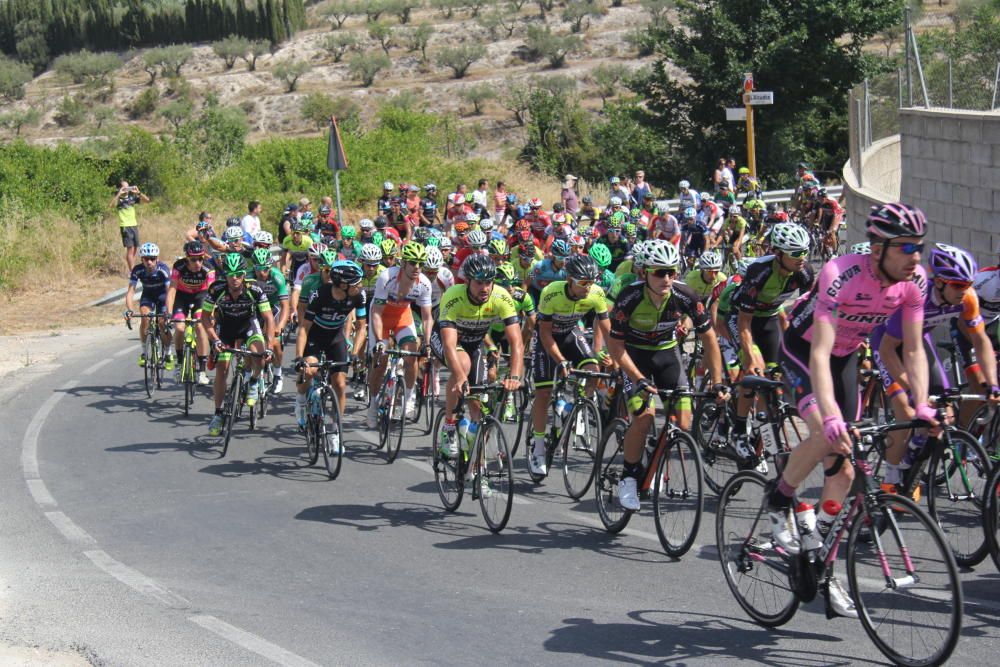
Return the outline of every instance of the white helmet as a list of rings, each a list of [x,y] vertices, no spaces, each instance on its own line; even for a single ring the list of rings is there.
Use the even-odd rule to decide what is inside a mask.
[[[260,230],[254,234],[254,242],[256,243],[269,245],[273,244],[273,239],[272,234],[264,230]]]
[[[424,264],[425,268],[431,271],[438,270],[443,266],[444,260],[443,256],[438,247],[431,246],[427,248],[427,258]]]
[[[393,190],[394,186],[392,182],[388,181],[387,181],[383,183],[383,190]]]
[[[368,243],[362,246],[360,257],[363,263],[368,263],[373,264],[381,262],[383,254],[380,248],[376,244]]]
[[[686,189],[690,188],[690,184],[689,181],[685,180],[681,180],[677,186],[681,189]]]
[[[486,236],[482,231],[474,230],[468,234],[467,240],[470,247],[475,248],[484,248],[488,241]]]
[[[231,226],[226,229],[224,235],[225,240],[228,241],[242,240],[244,235],[241,227]]]
[[[699,196],[702,201],[710,201],[713,199],[713,195],[706,191],[705,192],[701,192]]]
[[[702,270],[721,270],[723,261],[721,256],[718,252],[712,251],[702,253],[698,260],[698,267]]]
[[[374,229],[375,226],[373,220],[366,218],[364,218],[359,221],[359,228],[363,230],[366,229]]]
[[[810,240],[809,235],[805,228],[795,223],[780,223],[773,226],[770,235],[770,242],[774,248],[783,252],[799,252],[808,250],[810,246]]]
[[[614,196],[610,198],[610,205],[613,206],[621,206],[623,202],[621,198],[616,196]]]
[[[480,230],[487,233],[493,230],[494,224],[492,220],[488,218],[485,218],[481,220],[480,219],[479,224]]]
[[[645,241],[640,241],[632,246],[631,253],[632,251],[632,256],[633,268],[641,268],[645,265],[646,259],[645,246],[647,242]]]
[[[680,263],[680,257],[677,249],[675,245],[665,240],[649,240],[644,243],[643,255],[645,255],[643,265],[646,267],[677,267]]]
[[[323,252],[329,250],[326,244],[314,242],[310,246],[307,251],[307,254],[310,259],[319,259]]]
[[[742,213],[741,208],[739,205],[734,204],[730,206],[728,213],[730,216],[739,215]]]
[[[850,247],[849,254],[860,254],[864,255],[871,254],[871,242],[863,242],[861,243],[857,243]]]
[[[746,272],[751,264],[752,264],[757,260],[752,257],[745,257],[740,259],[737,263],[737,274],[741,276],[745,276]]]
[[[156,244],[147,242],[141,245],[139,252],[139,257],[158,257],[160,254],[160,249]]]
[[[453,248],[453,244],[451,239],[446,236],[442,236],[439,244],[439,248],[443,250],[447,249],[449,250]]]

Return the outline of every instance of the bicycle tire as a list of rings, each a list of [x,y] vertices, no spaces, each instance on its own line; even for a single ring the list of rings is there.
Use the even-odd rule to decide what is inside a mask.
[[[464,491],[463,474],[461,459],[454,459],[442,456],[439,446],[441,430],[443,426],[446,410],[439,410],[436,416],[433,431],[435,435],[432,445],[432,465],[439,496],[446,511],[453,512],[457,510],[460,505]]]
[[[341,412],[338,398],[336,392],[327,388],[323,393],[323,421],[319,422],[322,428],[321,433],[322,437],[318,441],[322,448],[325,466],[330,480],[334,480],[339,476],[342,466],[343,448]]]
[[[526,401],[526,397],[529,396],[527,388],[522,386],[522,388],[510,394],[511,398],[514,402],[514,413],[512,421],[501,418],[501,422],[505,428],[505,433],[509,444],[513,441],[510,453],[513,461],[516,456],[520,445],[524,439],[526,431],[530,429],[530,425],[525,423],[525,419],[527,408],[527,404],[531,401]]]
[[[189,347],[185,346],[182,358],[182,378],[184,386],[183,408],[185,417],[190,415],[190,408],[193,403],[194,397],[194,389],[195,385],[193,365],[194,361],[193,356]]]
[[[993,467],[987,483],[983,515],[983,526],[989,553],[996,569],[1000,572],[1000,536],[997,535],[997,531],[1000,526],[998,519],[998,510],[1000,510],[1000,501],[998,501],[998,493],[1000,493],[1000,465]]]
[[[229,447],[233,426],[238,414],[237,409],[240,398],[242,385],[242,374],[237,369],[228,393],[225,398],[224,417],[223,429],[224,429],[223,445],[221,457],[225,457]]]
[[[153,366],[155,365],[155,361],[153,357],[152,350],[149,344],[147,335],[146,348],[147,348],[146,361],[143,367],[144,389],[148,398],[152,398],[153,391],[152,384],[155,381],[153,377]]]
[[[963,596],[955,560],[943,534],[932,518],[910,499],[899,495],[880,493],[871,501],[867,501],[852,525],[847,544],[847,573],[853,600],[866,633],[883,655],[898,664],[914,667],[943,664],[952,653],[961,633]],[[947,621],[942,640],[934,647],[927,646],[935,636],[927,619],[915,620],[916,611],[902,612],[907,603],[924,606],[928,616],[935,608]],[[904,642],[908,637],[911,649],[916,646],[927,647],[929,655],[916,656],[904,654],[901,649],[889,643],[899,635]],[[858,539],[867,524],[884,525],[884,530],[871,532],[871,540]],[[915,572],[907,572],[904,562],[913,565]],[[885,616],[873,617],[879,610],[885,610]],[[892,586],[887,585],[887,578],[894,580]],[[873,509],[879,516],[873,517],[869,514]]]
[[[702,463],[698,446],[688,433],[678,431],[671,435],[658,462],[653,487],[653,500],[654,520],[661,545],[667,555],[673,558],[679,558],[689,551],[698,535],[704,506],[704,489]]]
[[[271,388],[273,385],[273,371],[270,364],[266,364],[261,376],[262,380],[260,394],[257,405],[258,418],[262,419],[266,416],[267,412],[268,399],[271,393]]]
[[[480,427],[477,437],[475,457],[478,465],[474,481],[482,515],[490,531],[498,534],[508,523],[512,508],[514,488],[511,461],[504,433],[500,423],[494,417],[486,417]],[[489,493],[483,491],[488,487]]]
[[[593,480],[595,455],[602,431],[600,414],[594,402],[589,399],[580,399],[576,404],[568,419],[562,437],[562,463],[564,484],[569,497],[574,500],[578,500],[586,494]]]
[[[255,402],[255,406],[247,406],[249,428],[250,432],[256,430],[257,418],[257,407]],[[250,383],[257,382],[258,384],[258,403],[261,399],[260,382],[259,378],[255,380],[251,376],[250,380],[246,383],[248,392],[249,390]]]
[[[790,621],[798,609],[800,601],[789,582],[790,565],[771,546],[771,540],[760,536],[771,532],[765,509],[768,486],[766,478],[755,471],[747,470],[735,474],[725,485],[720,495],[716,518],[716,544],[726,583],[742,609],[756,622],[766,627],[778,627]],[[761,608],[767,603],[774,603],[767,609]]]
[[[424,431],[424,435],[430,435],[433,429],[433,425],[436,416],[435,413],[437,406],[437,395],[433,390],[432,368],[428,368],[425,374],[424,390],[420,403],[425,425]]]
[[[621,507],[618,501],[618,484],[622,476],[622,467],[624,462],[623,445],[624,435],[629,425],[624,419],[616,418],[605,429],[595,460],[594,485],[599,517],[607,532],[614,534],[621,532],[629,522],[632,512]]]
[[[975,567],[987,557],[989,549],[983,527],[983,512],[988,480],[991,471],[990,460],[984,448],[972,435],[962,431],[946,431],[947,441],[932,456],[928,470],[928,479],[936,479],[940,470],[944,479],[941,485],[927,484],[928,512],[942,530],[958,565],[965,567]],[[949,446],[951,440],[960,441]]]
[[[706,399],[699,404],[694,414],[692,424],[694,437],[701,449],[704,482],[714,494],[720,495],[727,481],[739,471],[738,457],[729,443],[729,435],[722,435],[720,431],[726,408]]]
[[[374,399],[376,402],[376,412],[378,420],[377,425],[379,438],[378,449],[387,449],[388,445],[388,427],[389,429],[388,415],[391,411],[389,383],[383,385]]]
[[[159,336],[155,335],[154,327],[151,324],[149,328],[150,334],[150,349],[154,362],[152,366],[153,374],[153,380],[151,387],[152,392],[162,389],[162,378],[163,370],[162,365],[165,359],[163,354],[162,343]]]
[[[393,399],[386,411],[387,427],[386,450],[387,464],[393,463],[400,451],[406,424],[406,391],[402,378],[397,378]]]

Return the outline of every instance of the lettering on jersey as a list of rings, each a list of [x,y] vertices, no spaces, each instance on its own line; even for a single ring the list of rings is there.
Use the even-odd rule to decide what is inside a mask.
[[[838,318],[848,322],[872,324],[880,324],[886,321],[891,314],[879,314],[875,315],[858,313],[859,314],[846,314],[842,311],[838,310]]]
[[[854,276],[859,274],[861,270],[859,266],[855,265],[852,265],[833,280],[827,290],[827,294],[831,297],[835,297],[846,282]]]
[[[859,292],[855,296],[855,301],[872,301],[873,299],[871,295]]]
[[[705,313],[705,309],[704,305],[701,301],[697,301],[695,306],[695,310],[697,315],[702,315]],[[678,319],[680,315],[678,312]]]

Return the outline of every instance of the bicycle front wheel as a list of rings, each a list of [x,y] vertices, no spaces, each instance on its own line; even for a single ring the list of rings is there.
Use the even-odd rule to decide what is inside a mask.
[[[150,349],[154,362],[152,367],[153,373],[153,381],[151,389],[156,390],[162,389],[164,354],[161,338],[155,332],[151,334],[150,343]],[[152,333],[153,329],[151,324],[150,330]]]
[[[225,457],[227,453],[231,438],[233,425],[237,418],[239,401],[242,394],[242,385],[243,381],[242,374],[238,370],[234,370],[235,374],[225,398],[223,433],[223,445],[221,457]]]
[[[766,511],[767,480],[759,473],[750,470],[737,473],[726,483],[720,495],[716,519],[716,538],[718,551],[727,585],[744,611],[759,624],[769,627],[778,627],[790,621],[799,607],[799,600],[789,583],[789,564],[777,551],[770,536],[770,524]]]
[[[683,556],[692,546],[698,534],[703,510],[703,491],[702,462],[697,445],[688,434],[678,431],[671,436],[658,462],[653,487],[653,500],[654,518],[659,540],[667,555],[676,558]]]
[[[905,497],[883,493],[867,504],[852,525],[847,546],[847,572],[853,598],[864,629],[877,648],[894,663],[911,666],[939,665],[946,661],[954,649],[962,629],[963,596],[954,558],[939,527],[915,502]],[[872,525],[885,527],[879,531],[867,530]]]
[[[998,502],[998,493],[1000,493],[1000,466],[994,466],[986,486],[983,516],[983,526],[990,555],[996,568],[1000,571],[1000,536],[996,533],[1000,527],[998,519],[1000,515],[1000,502]]]
[[[623,476],[624,454],[624,436],[629,424],[622,419],[615,419],[606,428],[595,459],[594,484],[599,517],[607,532],[615,534],[623,530],[630,520],[632,512],[623,508],[618,500],[619,484]]]
[[[601,437],[601,418],[596,406],[591,400],[579,400],[564,425],[563,442],[563,474],[565,487],[570,498],[578,500],[588,491],[593,480],[595,455]]]
[[[693,426],[694,438],[701,448],[704,481],[714,494],[720,494],[727,481],[740,470],[735,452],[729,443],[731,426],[726,405],[718,405],[715,401],[703,400],[694,413]]]
[[[324,411],[322,424],[322,437],[319,442],[323,452],[326,469],[331,480],[336,479],[340,472],[342,464],[343,446],[341,435],[341,415],[339,403],[336,392],[327,389],[324,393]]]
[[[990,461],[984,449],[973,436],[962,431],[949,431],[941,449],[932,457],[928,471],[928,479],[942,479],[942,484],[927,484],[928,512],[941,528],[958,564],[964,567],[972,567],[983,561],[989,552],[983,527],[983,511],[990,469]]]
[[[397,378],[392,401],[386,408],[386,451],[387,463],[392,463],[397,457],[401,447],[406,421],[406,392],[402,378]]]
[[[189,417],[190,408],[193,403],[195,392],[195,385],[194,356],[190,347],[185,346],[182,361],[182,376],[184,387],[184,415]]]
[[[432,444],[432,462],[435,479],[440,499],[445,510],[451,512],[455,512],[461,503],[464,491],[463,476],[464,472],[461,462],[462,453],[456,457],[452,457],[441,452],[441,441],[445,415],[446,410],[439,410],[435,418],[435,423],[433,428],[434,440]],[[452,433],[452,438],[458,438],[458,433]]]
[[[506,526],[511,513],[513,497],[513,476],[510,456],[505,437],[499,422],[490,417],[482,425],[479,431],[476,456],[477,467],[475,479],[482,514],[491,532],[498,533]]]

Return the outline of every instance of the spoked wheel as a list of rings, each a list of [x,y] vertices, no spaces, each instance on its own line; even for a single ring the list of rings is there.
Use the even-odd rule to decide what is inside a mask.
[[[252,431],[256,429],[257,417],[257,406],[255,402],[255,406],[247,406],[247,410],[249,423],[249,429]],[[248,391],[251,383],[257,382],[258,388],[258,397],[257,402],[259,403],[263,397],[260,388],[260,378],[254,379],[251,377],[246,383],[246,391]],[[245,400],[243,402],[245,406]]]
[[[482,514],[491,532],[498,533],[506,526],[510,516],[513,498],[513,476],[510,456],[505,437],[499,422],[492,418],[488,418],[478,433],[478,445],[476,449],[476,469],[474,477],[474,491],[478,496]]]
[[[390,401],[392,397],[387,387],[383,386],[377,394],[371,400],[376,401],[377,426],[379,437],[379,449],[387,449],[389,429],[388,415],[391,409]]]
[[[953,555],[937,525],[918,505],[908,498],[896,495],[880,494],[877,499],[868,503],[852,526],[847,545],[847,571],[851,593],[864,629],[877,648],[888,658],[897,664],[917,666],[942,664],[949,658],[958,640],[962,622],[963,596]],[[866,531],[873,539],[859,539],[865,527],[872,524],[886,527],[880,531]]]
[[[183,404],[185,416],[189,416],[190,408],[193,404],[196,384],[194,365],[194,356],[189,348],[185,347],[182,359],[182,376],[184,388],[184,395]]]
[[[323,452],[325,465],[330,479],[336,479],[342,467],[343,446],[341,436],[341,413],[336,391],[326,390],[323,397],[324,415],[322,422],[318,422],[320,428],[318,441]]]
[[[305,432],[306,440],[306,457],[309,466],[315,465],[318,461],[320,448],[320,433],[319,435],[320,424],[318,416],[309,413],[306,419],[306,428]]]
[[[595,461],[594,484],[599,516],[606,530],[611,533],[618,533],[628,524],[632,513],[621,507],[618,496],[618,484],[622,477],[624,461],[624,435],[628,425],[623,419],[615,419],[605,429],[601,444],[598,449]]]
[[[943,450],[933,457],[928,472],[929,479],[944,478],[940,485],[928,485],[928,512],[940,527],[954,555],[957,564],[964,567],[973,567],[983,561],[989,553],[983,528],[983,513],[991,462],[982,446],[973,436],[961,431],[947,432],[947,441]]]
[[[157,390],[162,389],[162,382],[164,370],[163,365],[165,359],[163,350],[162,341],[159,336],[154,336],[151,340],[150,346],[155,362],[153,365],[153,376],[154,380],[152,389]]]
[[[401,447],[406,421],[405,411],[406,407],[406,392],[402,378],[397,378],[391,403],[386,407],[385,416],[387,420],[386,431],[386,451],[387,463],[392,463],[397,457]]]
[[[513,410],[509,412],[506,406],[500,406],[499,418],[503,427],[507,441],[511,447],[511,458],[515,457],[522,442],[526,439],[526,435],[530,430],[530,415],[528,411],[531,401],[527,389],[523,387],[517,391],[511,393],[507,401],[513,401]]]
[[[155,350],[151,343],[147,340],[147,348],[146,361],[143,367],[144,379],[144,388],[148,398],[151,398],[155,387],[155,368],[158,363],[158,359],[156,355]]]
[[[241,373],[235,371],[237,375],[230,387],[230,390],[225,399],[224,408],[223,439],[222,457],[225,457],[229,447],[233,426],[238,417],[238,408],[242,393],[243,378]]]
[[[767,488],[766,478],[755,471],[742,471],[731,477],[722,490],[716,517],[716,538],[719,555],[726,581],[734,597],[747,614],[762,626],[775,627],[785,624],[793,617],[799,605],[799,601],[789,584],[789,564],[775,549],[770,535],[771,527],[765,508]]]
[[[273,371],[269,363],[265,367],[262,373],[262,381],[260,393],[256,408],[260,419],[262,419],[267,415],[268,401],[271,394],[271,390],[274,380]]]
[[[460,458],[443,455],[440,450],[443,425],[444,425],[445,409],[437,412],[432,430],[434,438],[432,445],[432,463],[439,496],[446,511],[453,512],[460,506],[464,489],[463,478],[463,472]],[[456,431],[452,436],[457,439],[458,435]]]
[[[601,434],[601,421],[599,413],[593,402],[589,400],[579,400],[566,422],[562,440],[562,462],[564,483],[568,494],[573,500],[579,500],[589,489],[593,479],[595,457]]]
[[[682,432],[676,432],[667,443],[665,450],[658,463],[653,488],[653,503],[655,524],[661,544],[668,556],[679,558],[689,550],[697,537],[703,510],[703,490],[702,463],[698,447],[690,436]]]
[[[725,406],[721,406],[714,402],[706,400],[701,402],[694,415],[693,425],[694,439],[701,446],[704,483],[716,494],[720,494],[725,484],[739,469],[738,458],[729,443],[729,430],[732,426],[728,422]]]
[[[985,505],[983,515],[983,526],[990,555],[996,568],[1000,571],[1000,536],[998,532],[1000,528],[1000,499],[998,495],[1000,491],[1000,465],[996,465],[993,469],[986,486]]]

